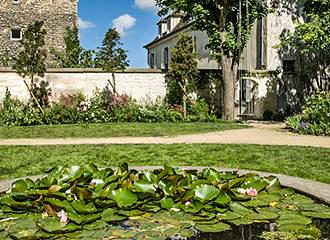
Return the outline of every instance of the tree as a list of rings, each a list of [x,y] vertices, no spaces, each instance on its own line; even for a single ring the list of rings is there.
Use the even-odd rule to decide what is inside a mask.
[[[303,104],[304,97],[311,95],[311,92],[322,91],[330,91],[330,0],[309,0],[303,2],[305,13],[307,17],[305,22],[301,22],[297,21],[295,31],[291,33],[284,34],[281,39],[281,44],[278,46],[284,53],[291,52],[295,53],[298,57],[301,68],[300,79],[304,85],[299,97]]]
[[[129,65],[127,59],[127,51],[119,47],[122,43],[120,41],[120,34],[114,28],[110,28],[105,35],[105,37],[102,43],[102,47],[98,48],[99,50],[96,55],[95,63],[96,67],[101,67],[104,71],[112,74],[112,82],[108,81],[112,87],[115,94],[117,95],[116,90],[115,71],[118,70],[124,71]]]
[[[45,43],[45,39],[47,32],[43,27],[44,23],[41,21],[37,21],[28,26],[25,32],[22,40],[23,50],[19,53],[17,57],[14,57],[14,64],[13,69],[15,69],[20,76],[23,77],[24,82],[27,87],[29,91],[31,96],[37,105],[40,111],[43,113],[43,110],[39,102],[33,93],[32,87],[34,83],[35,76],[44,77],[46,71],[46,67],[45,63],[47,56],[46,50],[44,49]],[[30,78],[31,86],[27,83],[25,79],[26,77]]]
[[[193,44],[192,38],[186,34],[181,34],[180,39],[176,45],[172,50],[171,59],[171,63],[167,75],[166,79],[167,89],[167,101],[171,104],[177,104],[181,105],[183,102],[184,109],[184,113],[186,116],[186,105],[187,95],[192,92],[196,90],[196,80],[198,76],[198,72],[196,54],[194,53]]]
[[[91,50],[87,50],[81,47],[79,37],[79,29],[75,24],[72,28],[68,27],[66,29],[66,34],[64,38],[65,46],[65,51],[63,52],[56,51],[54,48],[51,53],[54,55],[55,59],[59,64],[63,68],[77,68],[82,67],[89,68],[94,67],[94,63],[93,56],[95,51]]]
[[[162,8],[158,15],[165,15],[172,11],[185,13],[184,20],[187,22],[194,21],[193,29],[202,31],[206,31],[209,38],[208,48],[212,50],[214,58],[220,63],[222,70],[224,98],[224,110],[223,117],[226,121],[234,119],[234,108],[235,84],[237,80],[238,66],[241,53],[246,45],[251,33],[252,28],[255,20],[266,16],[268,12],[268,8],[262,4],[259,0],[174,0],[156,0],[157,5]]]

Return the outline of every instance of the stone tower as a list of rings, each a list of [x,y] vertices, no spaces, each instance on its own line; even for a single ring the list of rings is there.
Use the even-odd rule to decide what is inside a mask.
[[[24,29],[31,23],[37,20],[44,22],[44,27],[47,31],[46,42],[46,48],[49,52],[51,48],[61,51],[65,48],[64,38],[66,31],[66,27],[70,26],[71,27],[75,24],[77,24],[78,14],[78,0],[0,0],[0,59],[8,51],[10,55],[15,55],[21,48],[21,40],[24,33]]]

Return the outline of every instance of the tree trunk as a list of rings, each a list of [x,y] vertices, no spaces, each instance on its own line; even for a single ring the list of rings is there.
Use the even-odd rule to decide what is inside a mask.
[[[228,57],[224,54],[222,57],[222,63],[221,61],[222,71],[222,75],[224,84],[223,88],[224,92],[224,100],[223,115],[223,119],[226,120],[234,120],[235,118],[235,84],[237,77],[238,68],[238,64],[234,62],[232,58]]]
[[[223,103],[224,103],[223,110],[223,120],[235,120],[235,85],[237,77],[238,68],[238,64],[233,58],[228,56],[224,51],[223,47],[221,47],[221,63],[223,83],[224,98]],[[229,9],[219,6],[220,13],[219,18],[220,39],[222,43],[226,42],[227,38],[227,31],[226,26],[228,14]]]

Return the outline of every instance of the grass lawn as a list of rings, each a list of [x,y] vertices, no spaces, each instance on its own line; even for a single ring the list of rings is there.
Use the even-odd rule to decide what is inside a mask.
[[[246,125],[233,122],[221,122],[219,123],[120,123],[98,124],[87,124],[65,125],[47,125],[23,127],[0,127],[0,139],[29,138],[90,138],[113,137],[127,137],[129,136],[133,137],[150,136],[172,136],[221,131],[233,129],[238,129],[247,128]]]
[[[0,147],[0,179],[5,179],[39,174],[52,167],[65,164],[72,165],[83,165],[89,163],[93,163],[100,167],[115,166],[126,161],[131,166],[138,166],[149,165],[160,166],[167,163],[173,166],[198,166],[225,167],[257,170],[296,176],[316,180],[330,184],[330,149],[326,148],[298,147],[251,145],[228,145],[206,144],[176,144],[172,145],[77,145],[55,146],[8,146]]]

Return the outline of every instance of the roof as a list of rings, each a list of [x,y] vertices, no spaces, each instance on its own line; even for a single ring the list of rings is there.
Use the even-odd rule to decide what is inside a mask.
[[[187,28],[193,24],[193,22],[187,23],[180,21],[180,22],[170,33],[162,35],[163,36],[158,36],[151,42],[145,45],[144,48],[148,48],[152,45],[164,39],[168,38],[178,32],[186,28]]]

